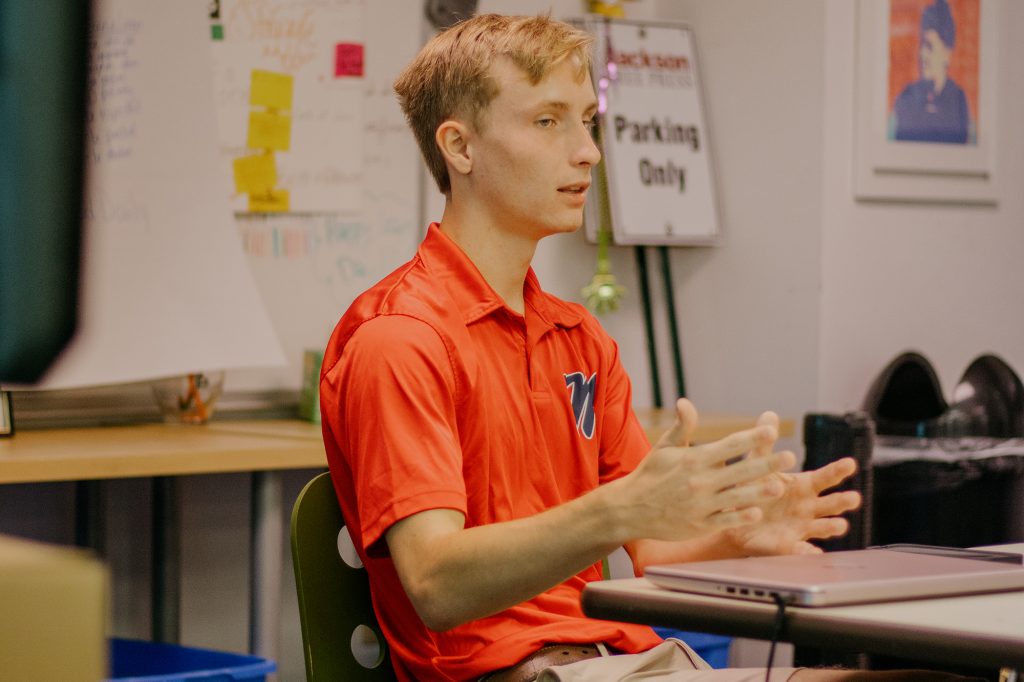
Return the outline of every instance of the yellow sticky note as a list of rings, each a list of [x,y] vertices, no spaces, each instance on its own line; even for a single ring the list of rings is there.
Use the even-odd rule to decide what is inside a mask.
[[[283,110],[291,110],[293,93],[293,77],[290,75],[261,70],[253,70],[251,78],[250,97],[250,105],[266,107],[270,109]]]
[[[260,154],[238,158],[233,161],[233,167],[236,192],[241,193],[267,193],[277,183],[276,164],[273,154]]]
[[[249,212],[287,212],[289,209],[289,191],[282,189],[272,189],[267,192],[260,194],[250,194],[249,203]]]
[[[254,149],[264,149],[285,151],[290,148],[291,116],[270,112],[250,112],[247,142],[247,147]]]

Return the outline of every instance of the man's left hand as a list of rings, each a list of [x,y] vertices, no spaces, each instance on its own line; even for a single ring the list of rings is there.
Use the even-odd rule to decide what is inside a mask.
[[[760,522],[723,531],[725,539],[734,545],[741,554],[752,555],[820,553],[821,549],[808,542],[814,539],[824,539],[844,534],[848,530],[849,522],[837,516],[860,507],[861,499],[859,493],[852,491],[825,493],[856,472],[856,462],[851,458],[843,458],[812,471],[774,474],[785,486],[785,494],[762,505],[763,516]],[[768,411],[759,418],[758,423],[778,426],[778,416]],[[771,444],[749,454],[754,457],[764,456],[772,451]]]

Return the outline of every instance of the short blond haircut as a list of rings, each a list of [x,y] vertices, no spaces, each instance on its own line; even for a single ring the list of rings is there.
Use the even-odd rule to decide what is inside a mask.
[[[429,169],[442,193],[450,194],[451,185],[448,169],[435,140],[435,132],[444,121],[454,118],[464,119],[477,130],[481,129],[482,115],[498,93],[498,86],[488,70],[496,57],[507,57],[524,72],[531,83],[537,84],[560,62],[570,56],[578,58],[581,79],[589,68],[592,36],[566,23],[543,16],[508,16],[486,13],[458,23],[433,38],[395,80],[394,89]]]

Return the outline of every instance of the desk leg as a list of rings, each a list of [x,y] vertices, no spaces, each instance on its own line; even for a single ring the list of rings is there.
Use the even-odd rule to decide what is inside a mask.
[[[250,650],[252,654],[274,660],[278,659],[279,639],[280,605],[282,585],[283,539],[282,488],[280,473],[272,471],[252,472],[251,523]]]
[[[180,539],[180,513],[176,477],[157,477],[153,479],[152,502],[152,577],[151,581],[152,627],[152,637],[155,642],[178,643],[180,636],[180,566],[181,562]]]
[[[103,489],[103,482],[97,480],[75,481],[75,542],[76,546],[93,550],[100,557],[105,556],[105,525]]]

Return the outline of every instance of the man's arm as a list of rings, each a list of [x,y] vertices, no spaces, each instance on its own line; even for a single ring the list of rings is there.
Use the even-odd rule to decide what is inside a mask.
[[[565,504],[527,518],[466,529],[462,515],[457,511],[439,509],[417,513],[392,525],[385,536],[398,574],[418,614],[428,627],[441,631],[497,612],[531,598],[574,575],[624,543],[641,537],[673,542],[694,541],[761,520],[763,507],[785,492],[781,481],[770,475],[794,464],[793,453],[771,453],[778,428],[764,423],[714,443],[692,447],[677,446],[697,416],[691,403],[680,400],[678,423],[633,472]],[[748,452],[768,452],[728,466],[726,462]]]

